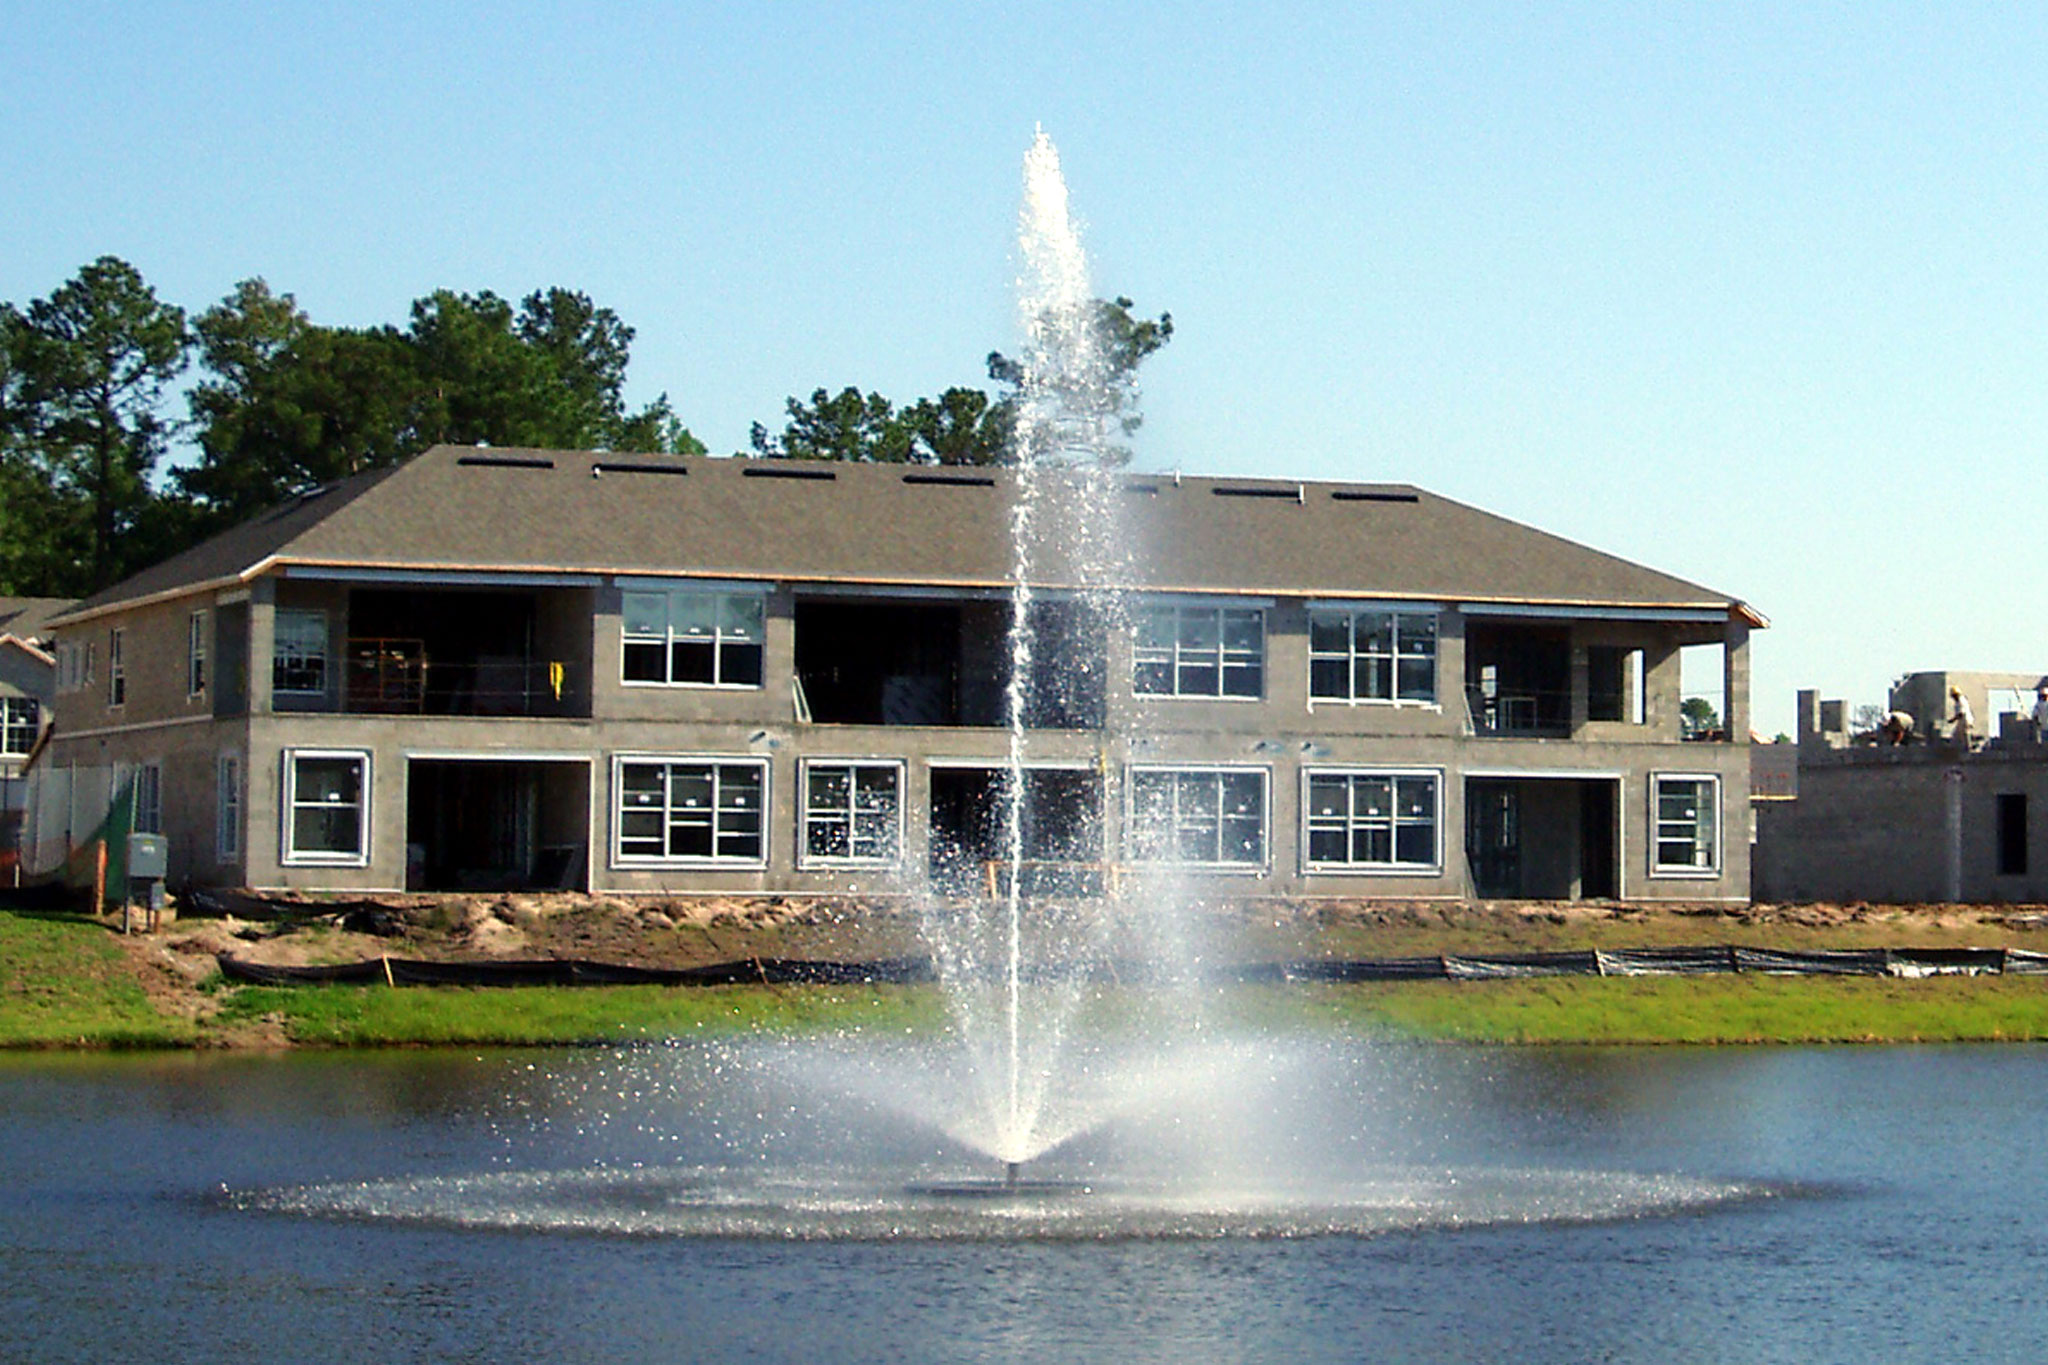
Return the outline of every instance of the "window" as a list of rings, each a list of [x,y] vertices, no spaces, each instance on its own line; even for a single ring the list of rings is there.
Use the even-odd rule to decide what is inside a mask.
[[[2027,821],[2027,797],[2025,793],[1999,793],[1996,800],[1997,836],[1997,868],[1999,875],[2022,876],[2028,872]]]
[[[193,611],[188,618],[188,697],[196,697],[204,693],[206,686],[207,649],[206,645],[207,611]]]
[[[683,761],[619,759],[616,767],[618,862],[721,862],[759,866],[767,862],[763,829],[768,765],[762,760]]]
[[[283,861],[287,864],[322,864],[364,866],[368,861],[368,813],[370,754],[359,751],[287,751],[285,757],[285,820]]]
[[[134,832],[162,834],[161,769],[156,764],[142,764],[134,770],[132,782],[133,799],[131,828]]]
[[[242,810],[241,767],[238,755],[223,753],[217,759],[216,840],[217,862],[231,863],[239,860],[241,848],[241,820]]]
[[[1437,618],[1433,613],[1380,610],[1311,609],[1310,616],[1310,696],[1315,701],[1359,702],[1364,701],[1432,703],[1436,701]]]
[[[78,690],[82,687],[85,675],[83,650],[78,644],[71,642],[61,642],[56,646],[57,676],[56,686],[59,693],[70,693]]]
[[[1653,779],[1655,873],[1670,875],[1715,876],[1719,873],[1718,810],[1718,779],[1710,776],[1658,776]]]
[[[117,707],[125,704],[125,675],[123,659],[124,628],[115,628],[109,631],[108,672],[108,705]]]
[[[22,697],[0,697],[0,755],[15,757],[26,755],[33,746],[39,730],[39,704],[36,698]]]
[[[1264,618],[1263,609],[1155,603],[1138,608],[1132,689],[1141,696],[1260,698],[1263,692]]]
[[[279,608],[275,614],[272,687],[274,695],[295,696],[324,696],[326,689],[328,639],[327,616],[324,610]]]
[[[727,592],[681,589],[664,592],[628,591],[623,594],[622,678],[626,683],[759,688],[764,680],[765,598],[760,592]]]
[[[1267,773],[1262,769],[1135,769],[1130,772],[1130,855],[1134,861],[1187,866],[1258,870],[1265,866]]]
[[[894,763],[853,763],[807,762],[804,769],[803,865],[892,865],[898,860],[901,844],[901,766]]]
[[[1311,871],[1439,870],[1439,776],[1433,772],[1311,770],[1305,773],[1305,865]]]

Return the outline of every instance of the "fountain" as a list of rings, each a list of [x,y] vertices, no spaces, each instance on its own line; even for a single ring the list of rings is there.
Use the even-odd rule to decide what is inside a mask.
[[[406,1179],[264,1191],[238,1201],[269,1210],[453,1225],[611,1231],[621,1234],[814,1238],[1044,1238],[1266,1236],[1627,1217],[1754,1197],[1762,1186],[1670,1176],[1441,1165],[1448,1134],[1399,1132],[1403,1087],[1421,1088],[1416,1054],[1366,1046],[1335,1047],[1212,1026],[1180,898],[1169,885],[1078,880],[1037,888],[1027,806],[1038,746],[1055,744],[1067,762],[1086,744],[1105,784],[1130,749],[1110,702],[1099,725],[1050,734],[1031,720],[1100,659],[1047,656],[1037,631],[1049,599],[1103,640],[1130,625],[1126,594],[1136,576],[1116,520],[1120,424],[1129,398],[1098,334],[1099,316],[1052,141],[1040,132],[1025,159],[1020,306],[1025,337],[1015,441],[1006,763],[1002,774],[997,867],[983,897],[913,887],[952,1030],[943,1044],[856,1037],[620,1053],[616,1075],[586,1088],[609,1097],[596,1125],[658,1132],[691,1107],[712,1106],[710,1159],[663,1163],[632,1159],[588,1169]],[[1103,849],[1102,829],[1068,830],[1072,848]],[[971,1154],[980,1177],[960,1174],[961,1153]]]

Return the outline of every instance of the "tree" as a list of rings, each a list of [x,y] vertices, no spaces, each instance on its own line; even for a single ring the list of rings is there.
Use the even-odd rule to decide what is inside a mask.
[[[245,281],[195,323],[205,378],[189,398],[201,459],[178,475],[178,488],[197,512],[195,534],[234,523],[297,493],[365,470],[390,467],[437,441],[702,453],[703,447],[677,418],[664,394],[639,412],[627,413],[621,396],[633,330],[582,294],[558,288],[530,294],[517,310],[494,294],[438,291],[413,303],[410,327],[336,328],[315,324],[285,295],[258,279]]]
[[[1028,378],[1026,364],[993,351],[987,358],[988,377],[1005,390],[997,398],[980,389],[956,387],[898,408],[880,394],[848,387],[835,394],[821,387],[806,402],[793,397],[785,402],[785,429],[778,435],[756,422],[749,441],[754,454],[767,457],[963,465],[1013,464],[1018,417]],[[1096,321],[1102,349],[1103,373],[1084,386],[1052,395],[1076,420],[1087,425],[1108,457],[1121,464],[1130,454],[1121,442],[1137,432],[1142,420],[1137,408],[1136,371],[1145,359],[1163,347],[1174,334],[1170,313],[1153,320],[1134,316],[1132,299],[1096,300]]]
[[[147,535],[136,535],[155,499],[146,478],[163,450],[170,427],[161,410],[165,391],[184,369],[191,341],[182,309],[161,302],[134,267],[119,258],[103,255],[46,298],[32,302],[25,314],[9,307],[0,323],[7,335],[11,480],[35,503],[44,538],[35,571],[39,591],[80,594],[110,584],[140,560]]]
[[[1686,697],[1681,701],[1680,715],[1683,732],[1691,737],[1710,734],[1720,729],[1721,721],[1718,711],[1705,697]]]

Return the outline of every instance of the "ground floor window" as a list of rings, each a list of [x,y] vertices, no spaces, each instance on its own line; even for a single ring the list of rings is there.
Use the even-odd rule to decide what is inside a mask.
[[[805,763],[802,862],[805,866],[834,865],[890,866],[898,862],[902,838],[902,767],[894,762],[823,762]]]
[[[2025,793],[2000,793],[1996,799],[1997,823],[1997,867],[1999,875],[2016,876],[2028,873],[2027,822],[2027,797]]]
[[[1719,873],[1718,804],[1719,779],[1713,776],[1659,775],[1653,778],[1654,870],[1658,874],[1708,876]]]
[[[285,837],[282,861],[288,864],[327,864],[361,866],[368,862],[370,756],[367,752],[295,750],[286,752],[284,768]]]
[[[218,862],[231,863],[239,860],[241,852],[242,789],[240,758],[234,754],[220,754],[217,761],[216,852]]]
[[[1261,869],[1266,861],[1267,773],[1263,768],[1133,768],[1130,775],[1129,852],[1133,861],[1185,866],[1236,869]]]
[[[1305,773],[1305,862],[1309,871],[1440,870],[1440,777],[1434,772],[1311,770]]]
[[[141,764],[134,769],[131,827],[134,832],[158,834],[162,833],[161,768],[155,764]]]
[[[748,759],[717,760],[621,758],[616,767],[617,860],[622,863],[684,862],[764,865],[766,858],[763,827],[768,770],[765,761]]]

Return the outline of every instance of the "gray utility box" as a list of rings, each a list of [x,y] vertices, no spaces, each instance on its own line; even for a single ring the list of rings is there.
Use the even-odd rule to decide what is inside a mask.
[[[162,881],[167,875],[167,841],[164,835],[152,833],[130,833],[127,842],[127,870],[130,880],[145,880]]]

